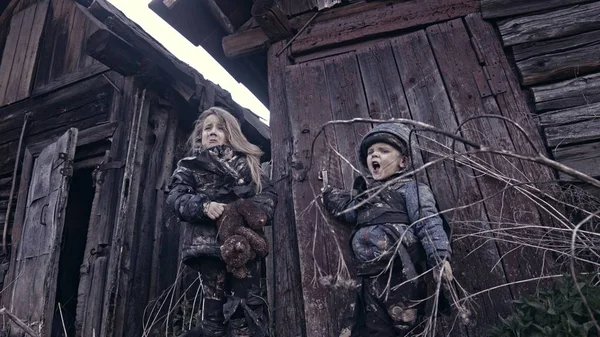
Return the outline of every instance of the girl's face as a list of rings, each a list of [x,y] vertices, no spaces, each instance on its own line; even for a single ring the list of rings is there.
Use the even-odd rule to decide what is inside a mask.
[[[225,126],[223,122],[217,115],[211,113],[204,121],[203,126],[202,124],[201,143],[203,148],[208,148],[220,145],[224,145],[227,143]]]
[[[375,143],[368,148],[367,155],[367,165],[371,174],[375,180],[383,180],[398,172],[406,167],[407,158],[403,155],[394,147],[386,143]]]

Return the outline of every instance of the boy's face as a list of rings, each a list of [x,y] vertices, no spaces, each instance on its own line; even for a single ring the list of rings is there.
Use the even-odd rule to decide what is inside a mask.
[[[225,135],[225,125],[216,114],[212,114],[207,117],[204,121],[202,128],[201,139],[201,143],[203,148],[210,148],[215,146],[222,145],[226,144],[227,142]]]
[[[382,180],[387,178],[406,167],[407,158],[403,155],[394,147],[386,143],[375,143],[368,148],[367,155],[367,165],[371,174],[375,180]]]

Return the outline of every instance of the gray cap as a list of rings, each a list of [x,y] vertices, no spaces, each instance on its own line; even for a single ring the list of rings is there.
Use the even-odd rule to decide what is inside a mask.
[[[410,148],[410,156],[413,158],[418,158],[414,155],[418,150],[416,142],[416,134],[410,134],[411,128],[403,124],[397,123],[384,123],[376,126],[364,135],[358,148],[357,149],[357,153],[360,163],[364,169],[367,169],[367,165],[366,161],[368,148],[375,143],[380,142],[388,143],[400,150],[395,141],[386,141],[386,137],[375,137],[379,134],[385,134],[390,135],[403,142],[407,150]],[[411,145],[409,148],[409,134],[410,136]]]

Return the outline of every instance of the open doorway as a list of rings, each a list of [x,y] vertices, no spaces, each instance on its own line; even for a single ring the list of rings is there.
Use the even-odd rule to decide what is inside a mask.
[[[83,168],[74,171],[68,196],[63,236],[58,270],[57,287],[52,337],[65,337],[65,331],[68,336],[76,336],[76,321],[77,301],[80,276],[80,268],[84,258],[90,218],[95,189],[93,178],[93,168]]]

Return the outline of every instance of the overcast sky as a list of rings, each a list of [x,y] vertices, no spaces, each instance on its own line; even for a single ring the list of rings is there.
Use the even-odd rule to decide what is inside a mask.
[[[266,107],[244,86],[238,82],[217,62],[201,47],[197,47],[192,44],[151,10],[148,7],[149,0],[108,0],[114,5],[151,35],[172,53],[180,59],[199,71],[206,78],[211,81],[220,85],[221,87],[230,92],[234,100],[241,105],[251,110],[258,115],[268,121],[269,119],[269,113]]]

